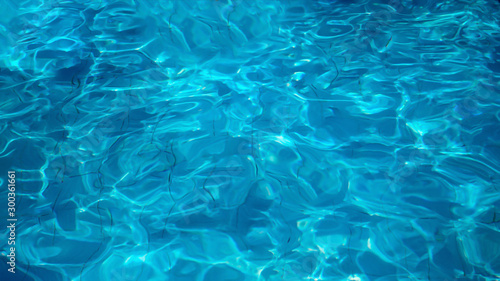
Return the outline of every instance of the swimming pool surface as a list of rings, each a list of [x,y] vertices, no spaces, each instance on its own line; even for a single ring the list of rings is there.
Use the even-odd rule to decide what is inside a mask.
[[[271,281],[326,280],[330,281],[407,280],[500,280],[500,2],[492,0],[437,1],[433,0],[177,0],[86,1],[82,0],[0,0],[0,170],[2,222],[0,280],[36,281],[165,281]],[[9,272],[8,183],[8,171],[16,171],[15,274]]]

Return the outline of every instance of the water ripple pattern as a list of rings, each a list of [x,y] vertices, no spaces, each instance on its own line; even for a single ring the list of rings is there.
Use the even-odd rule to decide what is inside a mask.
[[[177,281],[420,280],[500,280],[500,3],[493,0],[436,1],[432,0],[178,0],[93,0],[0,0],[0,157],[2,220],[7,219],[7,170],[17,170],[17,187],[16,275],[7,272],[7,229],[2,230],[0,280],[49,281],[92,281],[173,280]]]

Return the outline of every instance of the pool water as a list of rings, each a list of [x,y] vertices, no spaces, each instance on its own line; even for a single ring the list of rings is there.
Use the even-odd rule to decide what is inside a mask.
[[[0,164],[3,222],[7,220],[7,171],[16,171],[16,274],[8,272],[8,228],[2,232],[0,280],[49,281],[69,280],[92,281],[173,280],[177,281],[420,280],[500,280],[500,2],[492,0],[437,1],[433,0],[177,0],[99,0],[0,0]]]

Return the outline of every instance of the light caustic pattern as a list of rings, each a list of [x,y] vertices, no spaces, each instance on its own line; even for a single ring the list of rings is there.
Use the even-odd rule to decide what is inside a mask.
[[[496,1],[372,0],[334,1],[217,0],[156,1],[148,0],[108,1],[0,1],[0,126],[0,171],[16,170],[18,183],[17,275],[6,275],[7,263],[1,262],[1,276],[27,281],[88,280],[263,281],[290,280],[498,280],[500,276],[500,146],[499,108],[500,4]]]

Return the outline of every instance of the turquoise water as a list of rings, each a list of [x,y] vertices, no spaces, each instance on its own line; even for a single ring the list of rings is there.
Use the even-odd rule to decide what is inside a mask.
[[[498,1],[370,0],[306,0],[66,1],[0,0],[0,157],[2,222],[7,216],[7,171],[16,170],[16,274],[7,272],[7,229],[1,233],[2,257],[0,280],[83,281],[116,280],[234,281],[317,280],[500,280],[500,87],[500,5]]]

